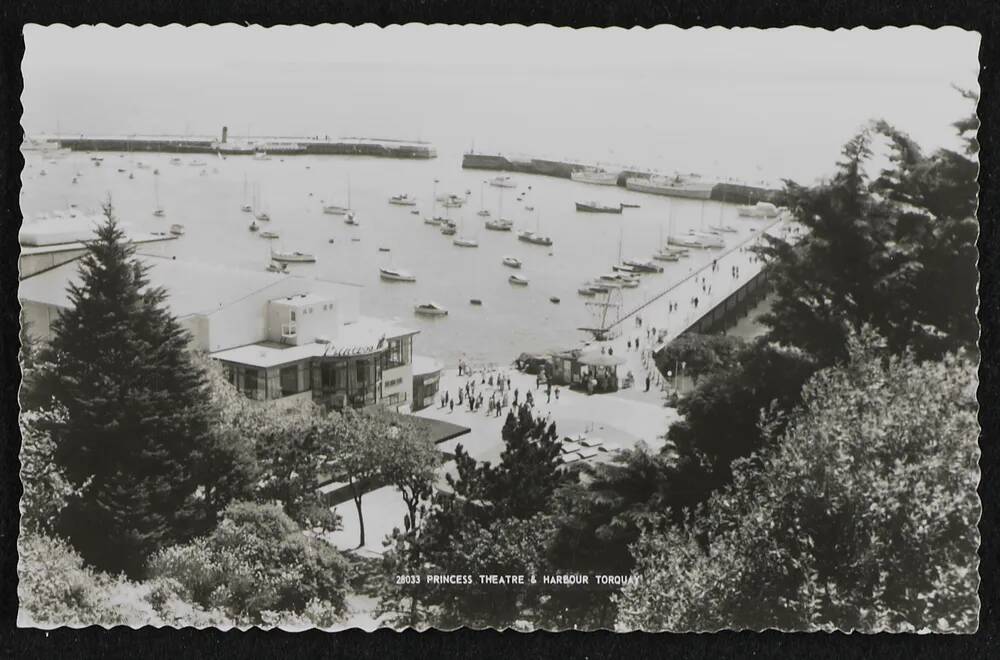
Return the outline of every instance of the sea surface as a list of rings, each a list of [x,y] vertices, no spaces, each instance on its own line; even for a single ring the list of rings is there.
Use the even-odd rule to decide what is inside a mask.
[[[74,205],[81,211],[95,210],[110,195],[118,218],[135,231],[166,231],[173,222],[183,224],[187,233],[167,248],[176,257],[262,271],[268,265],[270,248],[314,252],[317,263],[289,265],[294,274],[363,285],[362,314],[392,319],[420,331],[414,351],[453,366],[460,358],[475,363],[509,364],[520,352],[571,348],[589,336],[578,328],[598,326],[604,309],[576,292],[585,281],[608,272],[620,257],[648,259],[672,229],[677,234],[723,222],[739,230],[724,237],[733,246],[764,226],[764,221],[739,218],[734,204],[677,199],[535,175],[513,175],[517,189],[503,189],[486,184],[497,172],[461,169],[461,147],[439,149],[436,160],[406,160],[342,156],[291,156],[262,161],[243,156],[184,155],[181,166],[170,164],[171,154],[105,152],[98,168],[83,151],[49,155],[25,151],[21,207],[25,220]],[[665,272],[642,276],[640,288],[622,291],[621,308],[609,310],[608,317],[631,310],[712,259],[719,251],[706,249],[678,262],[660,262]],[[459,223],[458,235],[479,240],[479,248],[463,248],[422,220],[431,214],[435,191],[468,197],[463,209],[435,209]],[[273,218],[262,227],[280,232],[280,240],[265,240],[247,229],[252,214],[241,212],[241,204],[252,201],[254,187],[259,191],[260,207]],[[620,215],[576,212],[574,201],[594,201],[614,205],[621,202],[639,204]],[[514,232],[488,231],[477,211],[485,207],[496,218],[502,203],[503,215],[515,222]],[[361,226],[348,226],[342,217],[322,213],[323,204],[347,204],[348,189]],[[415,284],[380,281],[379,265],[405,269],[417,277]],[[447,318],[429,319],[413,315],[414,304],[435,301],[450,310]],[[518,241],[518,230],[536,230],[553,238],[552,248]],[[390,206],[388,197],[403,192],[418,199],[417,207]],[[523,261],[519,272],[500,263],[508,254]],[[528,287],[511,285],[507,279],[513,272],[529,279]],[[157,194],[167,217],[153,217]],[[470,305],[471,298],[482,299],[482,306]]]

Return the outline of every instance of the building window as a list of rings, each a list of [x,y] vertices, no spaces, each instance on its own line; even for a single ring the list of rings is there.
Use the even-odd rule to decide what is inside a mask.
[[[252,399],[262,399],[264,395],[259,370],[250,368],[245,368],[243,378],[243,390],[246,396]]]
[[[383,386],[386,388],[390,388],[400,384],[404,380],[401,377],[392,379],[383,382]]]
[[[388,340],[387,349],[383,354],[383,369],[390,369],[406,365],[410,363],[411,359],[412,342],[410,336]]]
[[[280,387],[282,396],[289,396],[298,393],[300,390],[298,383],[298,374],[299,370],[297,365],[291,365],[280,369]]]

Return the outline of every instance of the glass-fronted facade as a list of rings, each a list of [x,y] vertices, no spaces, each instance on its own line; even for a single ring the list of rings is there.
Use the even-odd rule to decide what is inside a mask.
[[[377,404],[394,406],[404,404],[409,398],[406,392],[393,392],[383,397],[383,372],[412,364],[412,338],[407,336],[388,340],[378,347],[354,354],[314,357],[276,366],[258,367],[221,360],[227,380],[248,398],[259,401],[275,400],[311,391],[313,401],[322,406],[337,409],[348,407],[361,408]],[[387,383],[390,390],[400,384],[401,378],[396,371]]]

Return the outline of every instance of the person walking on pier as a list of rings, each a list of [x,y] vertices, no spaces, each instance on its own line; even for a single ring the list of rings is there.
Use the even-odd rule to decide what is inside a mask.
[[[649,374],[647,374],[645,380],[645,391],[647,392],[650,390],[651,378]]]
[[[454,400],[452,400],[448,403],[450,403],[450,413],[453,413],[455,404]]]
[[[627,350],[631,350],[632,346],[632,344],[631,340],[628,340],[627,345]]]

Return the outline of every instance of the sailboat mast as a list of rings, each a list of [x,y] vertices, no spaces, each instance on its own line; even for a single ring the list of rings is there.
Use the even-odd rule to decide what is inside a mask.
[[[350,176],[348,173],[347,180],[347,207],[350,211],[352,209],[351,200],[351,185]]]

